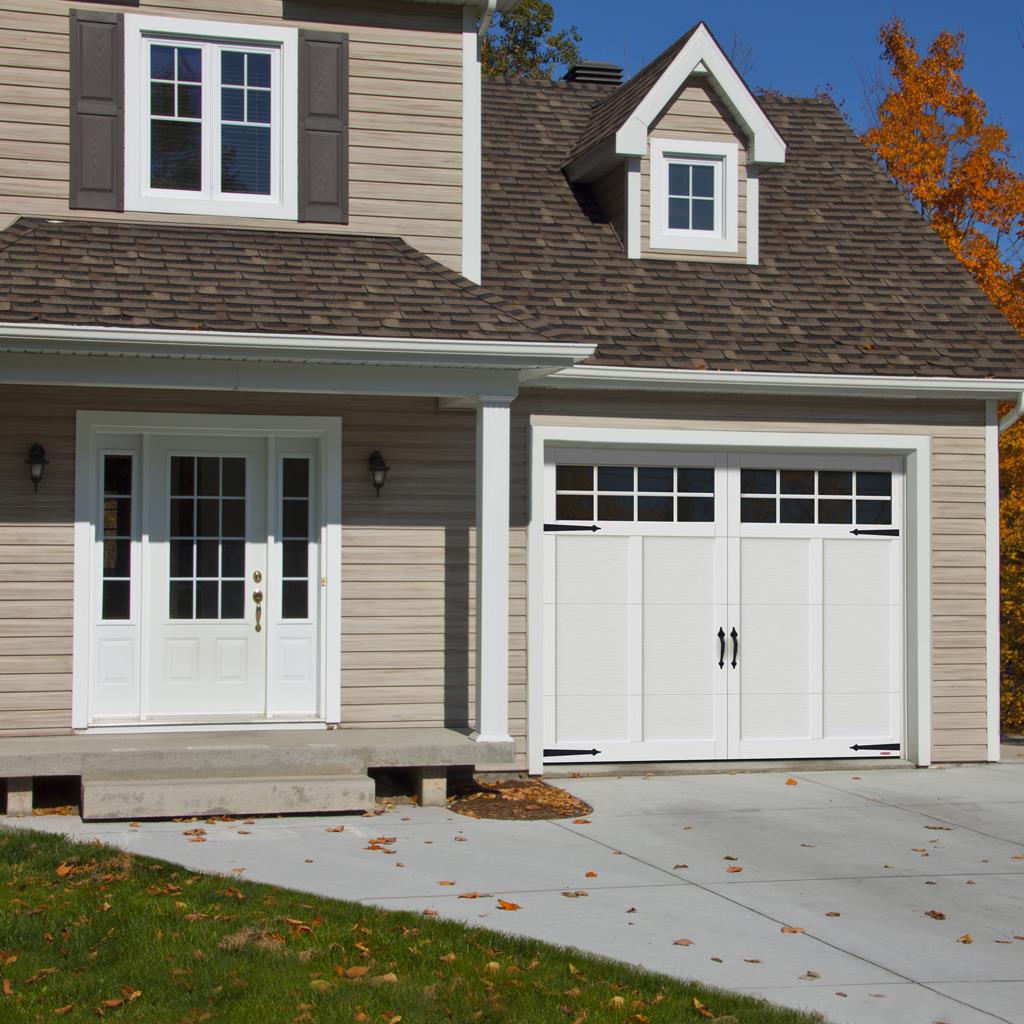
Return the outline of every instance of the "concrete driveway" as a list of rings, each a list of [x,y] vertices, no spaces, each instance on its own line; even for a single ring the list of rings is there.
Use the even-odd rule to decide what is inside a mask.
[[[189,843],[181,823],[87,824],[68,818],[9,822],[101,840],[204,870],[244,869],[248,878],[396,909],[434,909],[444,917],[573,946],[661,971],[764,996],[778,1003],[819,1010],[832,1022],[926,1024],[1020,1023],[1024,1013],[1024,764],[917,770],[910,769],[582,779],[560,783],[595,806],[588,822],[483,822],[438,809],[401,808],[373,818],[294,818],[208,825],[206,843]],[[366,849],[368,838],[396,837],[393,855]],[[500,911],[492,894],[522,905],[517,912]],[[478,899],[457,898],[470,890],[489,895]],[[566,898],[563,891],[586,891],[586,897]],[[344,833],[325,831],[343,820]]]

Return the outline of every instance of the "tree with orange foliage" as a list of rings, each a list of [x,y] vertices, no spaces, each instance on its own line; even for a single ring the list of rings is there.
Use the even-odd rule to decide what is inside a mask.
[[[1019,333],[1024,334],[1024,272],[1020,247],[1024,239],[1024,177],[1014,169],[1006,129],[989,121],[985,101],[963,82],[965,34],[940,32],[923,57],[898,17],[884,25],[879,35],[890,70],[893,84],[879,104],[878,123],[865,134],[865,143],[899,187]],[[1024,432],[1019,425],[1002,436],[1000,456],[1001,487],[1003,727],[1024,732]]]

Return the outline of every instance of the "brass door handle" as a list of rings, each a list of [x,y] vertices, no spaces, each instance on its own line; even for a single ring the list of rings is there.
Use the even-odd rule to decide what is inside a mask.
[[[262,629],[261,621],[262,617],[262,603],[264,599],[264,593],[260,590],[258,590],[253,593],[253,599],[256,605],[256,615],[255,630],[258,634]]]

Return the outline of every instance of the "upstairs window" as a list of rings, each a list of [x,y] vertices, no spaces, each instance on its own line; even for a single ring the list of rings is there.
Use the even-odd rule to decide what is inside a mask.
[[[298,37],[295,30],[204,22],[126,17],[126,209],[168,212],[297,218],[297,114],[295,49]],[[225,29],[238,36],[227,39]]]
[[[652,249],[685,251],[738,252],[738,146],[733,143],[685,142],[654,139],[651,143],[650,245]]]

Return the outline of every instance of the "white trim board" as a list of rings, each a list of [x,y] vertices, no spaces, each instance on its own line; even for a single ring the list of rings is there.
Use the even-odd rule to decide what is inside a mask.
[[[147,438],[161,434],[202,437],[300,437],[316,439],[320,453],[320,480],[321,564],[319,573],[327,582],[321,588],[319,717],[322,724],[340,723],[342,711],[341,590],[342,539],[341,420],[335,417],[309,417],[152,413],[109,411],[78,411],[76,419],[73,645],[72,686],[72,727],[77,730],[90,729],[90,691],[95,591],[93,584],[94,525],[97,503],[97,437],[111,434],[142,435],[144,453]],[[221,724],[195,727],[219,730]],[[156,727],[166,727],[169,723],[157,721]],[[125,723],[126,728],[135,728],[135,723]],[[260,728],[251,722],[247,727]]]
[[[463,143],[462,216],[462,276],[479,285],[482,279],[482,88],[476,12],[467,7],[463,12],[462,57],[462,113]]]
[[[1001,582],[1000,541],[999,429],[998,403],[990,400],[986,408],[986,452],[985,469],[986,491],[986,572],[985,576],[986,616],[987,759],[991,762],[1000,761],[1001,731],[1001,655],[1000,616]]]
[[[528,561],[528,596],[527,765],[531,774],[543,773],[544,624],[544,468],[548,447],[598,447],[609,449],[680,451],[729,451],[903,456],[906,461],[906,570],[905,587],[907,618],[904,757],[921,767],[931,764],[931,568],[930,489],[931,439],[925,436],[887,434],[793,433],[747,431],[565,426],[541,425],[534,416],[530,426]]]
[[[658,81],[615,135],[616,151],[621,155],[641,155],[645,152],[650,126],[689,77],[696,72],[707,75],[719,94],[743,127],[750,141],[750,160],[755,163],[780,164],[785,162],[786,144],[719,46],[705,24],[701,22]]]

